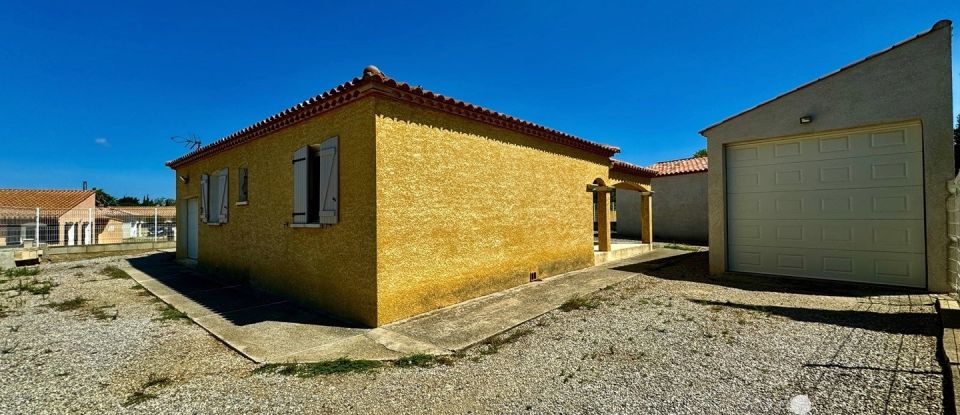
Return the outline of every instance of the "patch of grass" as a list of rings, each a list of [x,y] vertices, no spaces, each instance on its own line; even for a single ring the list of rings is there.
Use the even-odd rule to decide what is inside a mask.
[[[529,329],[523,329],[521,330],[517,330],[505,336],[495,336],[485,340],[480,344],[486,347],[480,351],[481,354],[486,355],[496,354],[502,346],[515,342],[522,337],[533,333],[533,330]]]
[[[294,363],[272,364],[265,364],[253,370],[254,374],[268,373],[286,375],[292,375],[303,378],[309,378],[324,375],[347,373],[362,373],[371,371],[376,369],[382,367],[383,363],[379,361],[367,360],[356,360],[345,358],[341,358],[336,360],[313,363],[298,364]]]
[[[131,278],[129,274],[120,268],[113,265],[109,265],[99,270],[99,274],[103,275],[110,278],[119,279],[126,279]]]
[[[76,269],[85,268],[85,265],[83,264],[79,264],[72,266],[67,269]]]
[[[3,276],[9,278],[13,278],[29,276],[37,276],[40,272],[40,267],[16,267],[12,268],[3,270]]]
[[[580,309],[595,309],[600,305],[598,300],[577,296],[576,296],[569,299],[562,304],[559,308],[561,311],[568,312]]]
[[[681,250],[695,252],[699,252],[700,248],[698,247],[680,244],[672,243],[663,246],[663,248]]]
[[[19,279],[16,286],[13,289],[21,294],[25,292],[36,295],[48,295],[57,284],[50,281],[43,281],[36,279],[32,279],[26,282],[22,279]]]
[[[130,395],[127,398],[122,404],[125,407],[133,406],[147,401],[158,397],[158,395],[151,393],[146,392],[142,390],[139,390],[134,392]]]
[[[158,320],[161,321],[166,320],[178,320],[189,319],[187,314],[168,305],[165,305],[160,311],[160,317],[154,320]]]
[[[84,306],[89,300],[82,297],[78,296],[72,299],[59,302],[52,302],[45,305],[46,307],[54,309],[58,311],[69,311],[78,309]]]
[[[428,368],[440,365],[450,366],[454,363],[453,359],[447,356],[438,356],[421,353],[403,357],[395,361],[394,365],[402,368],[417,367]]]

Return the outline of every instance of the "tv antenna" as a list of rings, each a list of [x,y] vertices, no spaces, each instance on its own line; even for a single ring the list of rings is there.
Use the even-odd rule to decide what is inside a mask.
[[[190,134],[189,136],[183,137],[179,136],[175,136],[171,137],[171,140],[177,143],[183,144],[186,147],[192,150],[198,150],[201,146],[201,141],[199,137],[195,134]]]

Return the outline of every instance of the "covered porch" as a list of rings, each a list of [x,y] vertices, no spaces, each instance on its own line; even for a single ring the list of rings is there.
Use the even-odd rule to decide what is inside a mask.
[[[653,224],[652,219],[652,192],[651,179],[656,173],[652,170],[613,159],[608,180],[597,179],[586,189],[594,194],[594,243],[595,265],[630,257],[652,251]],[[613,232],[611,224],[615,217],[618,224],[617,232]]]

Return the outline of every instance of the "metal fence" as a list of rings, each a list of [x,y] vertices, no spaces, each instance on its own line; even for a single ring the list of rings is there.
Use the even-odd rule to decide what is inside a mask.
[[[53,209],[0,207],[0,247],[65,246],[160,241],[176,241],[176,207],[124,207]]]

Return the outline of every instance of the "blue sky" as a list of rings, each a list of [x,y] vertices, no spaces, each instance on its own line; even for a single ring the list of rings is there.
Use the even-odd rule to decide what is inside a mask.
[[[316,2],[75,2],[5,1],[0,12],[0,135],[5,151],[0,152],[0,187],[78,188],[83,179],[116,195],[174,196],[174,174],[162,164],[187,150],[168,138],[195,134],[207,143],[360,74],[365,65],[374,64],[394,78],[592,140],[622,147],[619,158],[640,164],[685,157],[706,144],[698,132],[706,126],[920,32],[946,17],[960,24],[960,1],[810,1],[804,2],[649,2],[654,4],[550,1],[526,2],[419,3],[343,2],[339,5]],[[954,43],[954,91],[960,84],[960,60]],[[960,109],[955,91],[954,109]]]

